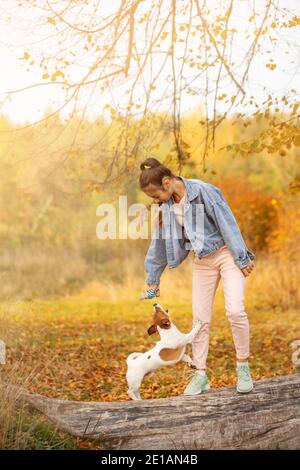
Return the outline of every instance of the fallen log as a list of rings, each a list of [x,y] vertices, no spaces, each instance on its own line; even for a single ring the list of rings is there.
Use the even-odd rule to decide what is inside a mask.
[[[27,404],[46,415],[58,428],[73,435],[99,442],[104,449],[158,450],[235,449],[300,449],[300,373],[255,382],[253,391],[248,395],[237,394],[234,387],[211,390],[195,397],[180,396],[176,397],[138,401],[106,402],[83,402],[54,399],[22,391],[19,395],[19,401]]]

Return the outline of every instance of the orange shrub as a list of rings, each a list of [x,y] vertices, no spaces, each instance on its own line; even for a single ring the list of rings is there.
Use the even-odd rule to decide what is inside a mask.
[[[243,236],[250,250],[266,250],[268,243],[267,241],[273,228],[277,226],[278,215],[277,200],[274,196],[260,191],[254,190],[246,179],[234,178],[220,178],[215,184],[222,190],[226,199],[232,210],[234,215],[237,220]]]
[[[268,252],[275,254],[279,257],[287,258],[288,256],[289,261],[293,261],[299,263],[300,232],[300,201],[299,197],[287,194],[281,196],[278,201],[278,220],[276,225],[270,234],[267,238]]]

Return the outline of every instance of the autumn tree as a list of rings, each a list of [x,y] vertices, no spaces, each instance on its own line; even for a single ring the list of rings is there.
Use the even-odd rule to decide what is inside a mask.
[[[158,129],[171,130],[173,138],[168,163],[176,165],[179,173],[190,157],[189,144],[182,128],[182,116],[186,105],[199,109],[203,117],[199,122],[198,150],[203,172],[207,170],[207,162],[211,151],[216,151],[217,134],[221,123],[229,116],[236,116],[237,120],[249,115],[264,122],[259,131],[247,141],[226,143],[228,152],[245,155],[262,152],[285,154],[285,150],[300,144],[298,117],[299,102],[297,92],[294,88],[282,90],[275,96],[266,85],[256,97],[254,68],[268,74],[265,82],[272,84],[272,75],[279,65],[276,61],[276,51],[289,52],[291,65],[297,58],[296,31],[300,24],[300,18],[284,0],[241,1],[237,0],[152,0],[123,0],[107,2],[80,0],[13,0],[11,10],[6,12],[11,22],[22,12],[30,12],[26,24],[28,40],[24,45],[21,58],[29,71],[39,71],[40,80],[20,89],[7,90],[2,96],[2,102],[28,90],[42,87],[55,88],[61,100],[56,110],[43,118],[44,124],[56,114],[66,116],[66,128],[73,122],[73,137],[67,149],[63,147],[56,154],[54,169],[63,161],[66,165],[74,152],[80,154],[88,171],[96,160],[101,161],[102,175],[96,181],[87,173],[92,186],[104,187],[119,184],[120,180],[131,172],[137,161],[149,154],[155,155],[160,143],[156,139]],[[91,109],[109,123],[107,134],[94,138],[92,144],[79,142],[79,129]],[[114,137],[109,133],[109,128],[114,129]],[[65,132],[59,125],[58,132]],[[290,183],[297,187],[297,180]],[[114,142],[107,147],[110,138]]]

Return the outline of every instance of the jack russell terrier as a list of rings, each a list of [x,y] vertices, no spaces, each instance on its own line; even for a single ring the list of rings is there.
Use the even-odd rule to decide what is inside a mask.
[[[186,345],[192,342],[199,331],[201,327],[201,321],[196,321],[191,331],[185,334],[180,332],[176,326],[172,323],[167,309],[165,310],[159,303],[153,304],[154,312],[153,324],[148,329],[148,334],[151,335],[158,331],[160,339],[152,349],[144,353],[135,352],[129,355],[126,360],[128,366],[126,376],[128,387],[128,395],[134,400],[138,400],[142,399],[140,395],[140,386],[145,376],[151,374],[156,370],[167,365],[174,365],[181,361],[192,365],[192,360],[185,352]]]

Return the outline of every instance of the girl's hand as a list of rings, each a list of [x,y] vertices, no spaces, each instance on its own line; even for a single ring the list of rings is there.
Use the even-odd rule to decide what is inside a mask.
[[[147,289],[153,289],[157,291],[158,289],[159,291],[159,285],[151,284],[147,284]]]
[[[251,273],[254,267],[255,266],[253,261],[251,261],[245,268],[241,269],[242,272],[245,277],[249,276]]]

